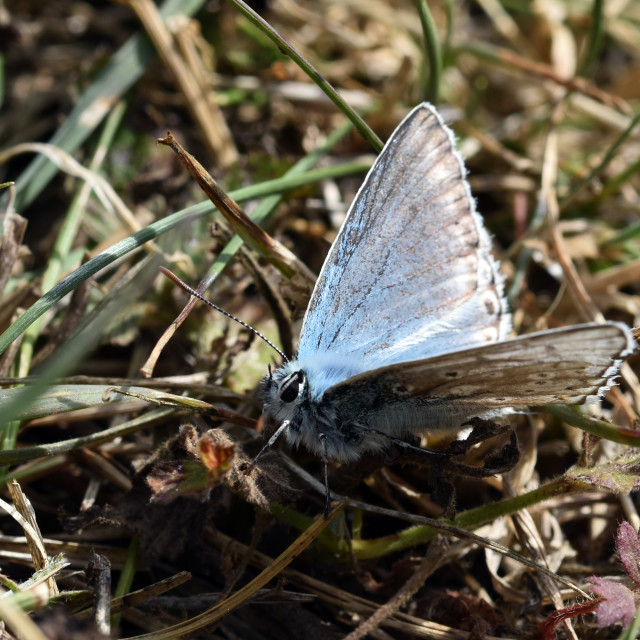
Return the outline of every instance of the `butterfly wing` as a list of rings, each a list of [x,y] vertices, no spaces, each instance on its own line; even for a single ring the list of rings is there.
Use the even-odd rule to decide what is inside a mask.
[[[356,422],[400,438],[409,433],[457,427],[467,418],[510,407],[514,408],[553,403],[577,404],[607,388],[618,371],[622,359],[634,350],[635,342],[629,327],[616,323],[580,325],[528,335],[498,343],[450,353],[427,359],[396,364],[360,374],[337,384],[327,390],[322,401],[329,406],[339,407],[342,423]]]
[[[410,113],[391,136],[365,180],[327,257],[317,282],[304,320],[297,360],[329,352],[364,363],[360,370],[408,360],[413,360],[504,338],[510,329],[510,318],[502,292],[503,280],[490,253],[490,239],[475,208],[465,176],[463,161],[456,150],[453,134],[430,104],[421,104]]]

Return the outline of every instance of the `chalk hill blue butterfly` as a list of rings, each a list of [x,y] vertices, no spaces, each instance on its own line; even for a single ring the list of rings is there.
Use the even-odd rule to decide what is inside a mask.
[[[369,172],[352,205],[320,273],[303,322],[297,357],[266,377],[261,385],[265,419],[278,426],[268,445],[283,433],[290,445],[302,444],[324,460],[351,461],[389,446],[390,442],[429,431],[457,428],[470,417],[491,415],[506,409],[553,403],[576,404],[608,388],[624,357],[636,346],[630,328],[618,323],[583,324],[508,339],[512,320],[503,292],[504,279],[491,253],[491,240],[475,207],[462,158],[456,149],[453,134],[433,107],[425,103],[416,107],[395,130]]]

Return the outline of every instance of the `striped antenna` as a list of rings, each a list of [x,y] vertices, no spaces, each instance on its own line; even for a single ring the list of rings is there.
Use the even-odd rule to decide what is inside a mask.
[[[290,362],[285,354],[267,338],[261,333],[251,326],[240,319],[219,307],[204,297],[184,282],[172,272],[164,267],[160,267],[160,271],[173,282],[191,295],[197,298],[219,312],[243,326],[260,338],[279,354],[285,362]]]

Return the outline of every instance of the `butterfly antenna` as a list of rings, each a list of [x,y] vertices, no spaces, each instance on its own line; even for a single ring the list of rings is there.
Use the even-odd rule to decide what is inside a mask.
[[[160,267],[160,271],[173,282],[184,290],[224,315],[242,325],[265,342],[281,356],[285,362],[290,362],[286,355],[265,336],[254,328],[240,319],[221,308],[216,305],[189,286],[172,272],[164,267]]]

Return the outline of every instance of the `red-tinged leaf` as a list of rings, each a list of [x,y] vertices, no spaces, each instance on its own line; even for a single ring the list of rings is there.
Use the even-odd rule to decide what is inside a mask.
[[[599,627],[605,627],[620,621],[625,626],[631,623],[635,617],[637,608],[634,593],[627,587],[624,584],[603,578],[593,576],[587,579],[592,585],[592,591],[604,599],[598,606],[596,610],[598,623]]]
[[[538,639],[541,640],[555,640],[555,635],[556,627],[563,621],[582,615],[593,612],[602,601],[599,599],[590,600],[573,605],[556,611],[549,615],[540,625]]]
[[[630,579],[634,582],[636,586],[640,587],[640,530],[638,533],[630,523],[623,521],[620,526],[617,533],[617,551],[625,571]]]
[[[198,440],[198,450],[200,458],[202,462],[212,475],[217,476],[229,470],[232,461],[235,448],[233,444],[227,445],[218,443],[214,443],[209,434],[205,434]]]

